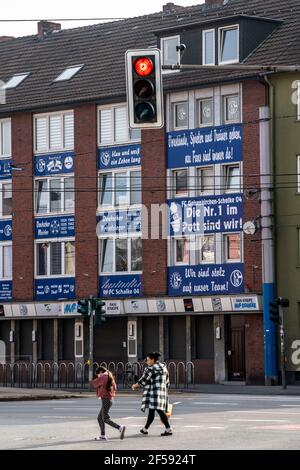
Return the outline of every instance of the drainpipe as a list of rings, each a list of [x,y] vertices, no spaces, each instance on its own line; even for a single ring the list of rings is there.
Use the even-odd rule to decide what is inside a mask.
[[[274,122],[274,87],[265,75],[263,80],[270,95],[270,99],[267,106],[259,108],[260,130],[260,170],[261,174],[260,178],[261,192],[261,226],[262,248],[262,263],[263,283],[262,287],[263,295],[264,346],[264,363],[265,385],[274,385],[278,383],[277,348],[277,333],[275,325],[270,319],[269,308],[269,303],[274,300],[276,295],[275,278],[275,259],[273,217],[274,205],[274,193],[273,189],[274,183],[272,159],[273,149],[272,147],[273,137],[272,127]]]

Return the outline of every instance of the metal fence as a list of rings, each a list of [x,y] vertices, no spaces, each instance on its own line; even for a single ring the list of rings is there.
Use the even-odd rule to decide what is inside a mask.
[[[17,362],[12,364],[10,363],[0,364],[0,386],[3,387],[73,389],[79,389],[83,390],[89,388],[88,376],[89,366],[86,364],[70,362],[40,362],[36,363],[30,362]],[[111,371],[114,376],[119,389],[129,389],[141,376],[146,365],[144,362],[125,363],[123,362],[104,362],[98,363],[93,363],[94,371],[101,365],[107,368]],[[173,362],[166,363],[169,372],[171,388],[192,388],[194,384],[194,364],[191,362]]]

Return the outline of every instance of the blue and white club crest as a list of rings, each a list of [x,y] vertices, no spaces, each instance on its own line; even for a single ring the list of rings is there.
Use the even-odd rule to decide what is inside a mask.
[[[10,237],[12,233],[12,226],[9,224],[7,224],[4,228],[4,233],[6,237]]]
[[[173,289],[179,289],[182,283],[182,277],[180,273],[176,272],[174,272],[171,277],[170,282],[171,285]]]
[[[110,161],[110,152],[106,151],[102,151],[104,152],[101,152],[100,157],[101,162],[104,166],[108,166]]]
[[[243,281],[243,275],[241,271],[239,270],[235,270],[231,273],[230,280],[231,284],[235,287],[240,287]]]
[[[67,170],[70,170],[73,166],[73,157],[71,156],[67,156],[69,157],[66,157],[64,161],[64,165]]]
[[[57,172],[62,170],[62,166],[63,166],[60,158],[55,158],[48,161],[47,168],[48,172]]]
[[[37,163],[37,168],[38,172],[43,173],[45,171],[46,163],[44,159],[39,159]]]
[[[55,235],[56,234],[58,234],[60,230],[60,224],[58,220],[53,220],[50,225],[50,232]]]

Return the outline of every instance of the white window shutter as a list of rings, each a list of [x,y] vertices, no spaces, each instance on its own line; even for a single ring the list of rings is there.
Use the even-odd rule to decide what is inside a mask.
[[[69,113],[64,115],[64,148],[71,149],[75,148],[74,147],[74,117],[73,113]]]
[[[62,147],[62,129],[61,122],[62,116],[60,115],[51,115],[50,118],[49,122],[50,146],[50,150],[61,149]]]
[[[47,142],[47,117],[37,117],[35,120],[35,147],[36,151],[40,151],[47,150],[48,147]]]
[[[113,116],[112,113],[112,109],[103,109],[101,110],[100,111],[100,143],[103,144],[109,144],[113,142],[113,131],[112,120]]]
[[[115,120],[114,118],[115,125],[115,141],[118,142],[124,142],[128,141],[129,137],[129,131],[126,107],[117,107],[119,108],[115,108]]]

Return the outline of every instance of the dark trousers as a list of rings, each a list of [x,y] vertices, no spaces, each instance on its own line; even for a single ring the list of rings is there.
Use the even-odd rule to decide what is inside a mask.
[[[107,424],[119,430],[120,426],[111,420],[108,412],[112,405],[112,401],[108,398],[101,398],[102,406],[99,413],[97,418],[99,425],[101,433],[101,435],[105,436],[105,424]]]
[[[166,428],[170,428],[170,424],[169,423],[168,418],[165,413],[161,410],[156,409],[149,409],[148,418],[145,427],[145,429],[148,429],[152,423],[154,419],[155,415],[155,411],[157,412],[160,417],[161,421],[162,421]]]

